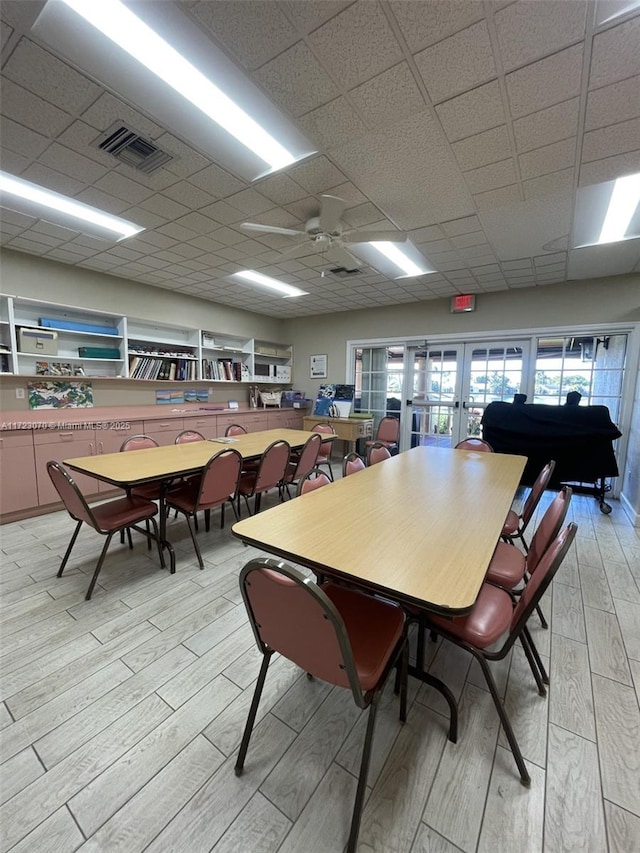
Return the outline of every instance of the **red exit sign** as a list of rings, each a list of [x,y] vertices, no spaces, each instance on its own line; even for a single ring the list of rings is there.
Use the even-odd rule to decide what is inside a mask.
[[[474,311],[475,309],[475,295],[459,295],[452,297],[451,303],[451,313],[458,313]]]

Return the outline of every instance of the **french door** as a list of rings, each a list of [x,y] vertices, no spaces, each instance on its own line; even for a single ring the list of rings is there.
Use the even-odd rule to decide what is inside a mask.
[[[409,369],[405,372],[405,411],[402,447],[407,448],[422,445],[452,447],[468,436],[481,436],[481,421],[485,407],[492,401],[512,401],[515,393],[521,393],[526,381],[529,353],[529,340],[470,343],[433,344],[408,347],[406,363]]]

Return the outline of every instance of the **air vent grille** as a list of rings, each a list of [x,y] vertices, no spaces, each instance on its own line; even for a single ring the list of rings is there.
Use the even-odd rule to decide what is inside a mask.
[[[119,122],[114,125],[98,140],[97,147],[102,150],[112,155],[129,166],[146,174],[150,174],[173,159],[173,156],[165,152],[133,130]]]
[[[362,271],[359,269],[348,270],[343,267],[337,267],[329,270],[329,272],[337,277],[341,278],[345,278],[350,277],[356,275],[360,275]]]

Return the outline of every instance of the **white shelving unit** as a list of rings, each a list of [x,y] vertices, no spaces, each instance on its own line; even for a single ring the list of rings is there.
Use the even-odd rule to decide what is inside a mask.
[[[253,377],[252,363],[253,341],[249,339],[206,331],[201,331],[201,378],[216,381],[251,382]]]
[[[254,383],[288,384],[292,382],[292,346],[256,340],[254,340]]]
[[[193,381],[199,378],[199,331],[179,326],[150,323],[134,319],[127,319],[127,338],[128,374],[129,378],[140,379],[179,381]]]
[[[10,311],[10,306],[12,309],[12,303],[8,297],[4,296],[0,296],[0,373],[5,374],[11,374],[15,372],[14,363],[14,356],[15,346],[13,342],[13,326],[11,322]]]

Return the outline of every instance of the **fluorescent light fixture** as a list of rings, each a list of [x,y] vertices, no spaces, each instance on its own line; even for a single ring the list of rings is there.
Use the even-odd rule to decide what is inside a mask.
[[[640,0],[598,0],[596,14],[596,26],[600,26],[628,14],[636,9],[640,6]]]
[[[374,241],[366,243],[355,243],[349,245],[349,251],[356,253],[374,268],[383,274],[394,279],[409,277],[414,277],[436,272],[429,264],[416,247],[409,240],[401,244],[391,242]]]
[[[33,26],[33,33],[78,66],[193,144],[218,162],[250,181],[285,167],[314,152],[313,146],[181,9],[179,4],[132,0],[49,0]]]
[[[625,239],[626,232],[640,200],[640,173],[623,177],[616,180],[614,186],[609,205],[598,241],[599,244],[617,242]]]
[[[573,249],[586,246],[603,245],[640,238],[640,172],[610,181],[579,188],[577,192],[572,245]]]
[[[281,293],[284,297],[295,297],[307,295],[309,293],[296,287],[281,282],[275,279],[252,270],[245,270],[240,272],[232,274],[232,277]]]
[[[2,195],[2,206],[29,215],[44,219],[74,230],[120,241],[141,232],[144,228],[124,219],[117,217],[53,191],[0,171],[0,191]]]

